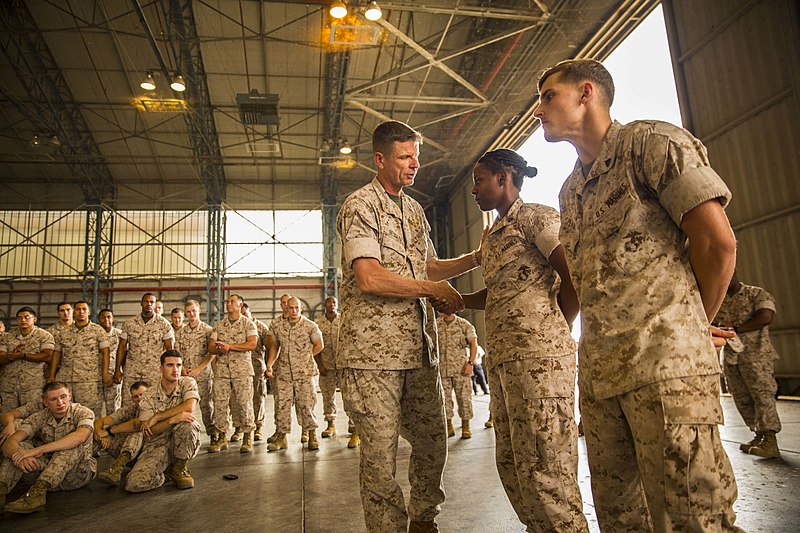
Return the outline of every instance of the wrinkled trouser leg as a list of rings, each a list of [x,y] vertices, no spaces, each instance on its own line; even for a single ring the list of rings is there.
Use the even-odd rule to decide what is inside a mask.
[[[175,459],[189,460],[196,456],[200,448],[200,425],[196,422],[182,422],[175,425],[172,429],[153,438],[147,439],[138,460],[128,475],[125,487],[126,491],[134,493],[144,492],[162,486],[165,480],[164,471]]]

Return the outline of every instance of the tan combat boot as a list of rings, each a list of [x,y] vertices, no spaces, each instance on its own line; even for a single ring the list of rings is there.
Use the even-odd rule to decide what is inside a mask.
[[[353,449],[359,447],[361,440],[359,435],[357,431],[353,430],[351,433],[351,436],[348,442],[347,447],[351,449]]]
[[[308,442],[308,433],[304,431],[302,431],[301,434],[301,443],[305,444],[306,443]]]
[[[468,420],[462,420],[462,433],[461,438],[464,439],[468,439],[472,437],[472,434],[470,426],[470,421]]]
[[[227,450],[228,445],[225,433],[218,433],[209,448],[209,453],[217,453],[223,450]]]
[[[288,448],[288,444],[287,439],[285,434],[276,431],[276,438],[271,444],[270,442],[267,448],[270,452]]]
[[[194,480],[189,470],[187,460],[180,459],[176,459],[172,468],[172,476],[178,489],[182,490],[192,488],[194,487]]]
[[[130,452],[124,451],[118,456],[108,469],[98,474],[98,481],[109,485],[116,486],[120,481],[123,470],[125,466],[131,459]]]
[[[267,438],[267,443],[270,444],[274,442],[278,438],[279,434],[280,433],[276,430],[271,436]]]
[[[413,521],[413,520],[409,522],[408,533],[436,533],[439,531],[437,523],[434,521]]]
[[[239,428],[237,427],[234,432],[231,436],[230,438],[230,442],[238,442],[242,440],[243,435],[243,431]]]
[[[326,429],[321,432],[321,437],[324,438],[332,437],[336,435],[336,429],[334,420],[328,420]]]
[[[756,445],[761,439],[761,433],[757,432],[752,440],[746,443],[742,443],[739,447],[741,451],[745,453],[749,453],[750,448]]]
[[[316,431],[312,429],[307,432],[308,438],[308,450],[319,450],[319,443],[316,435]]]
[[[758,442],[749,449],[748,453],[756,456],[768,458],[780,458],[780,453],[777,442],[776,433],[773,431],[765,431],[761,433],[762,437]]]
[[[252,453],[252,435],[250,432],[246,432],[243,436],[242,444],[240,449],[240,453]]]
[[[262,429],[262,425],[257,425],[254,434],[254,441],[261,441],[263,437]]]
[[[485,428],[493,428],[494,424],[493,425],[493,420],[490,415],[490,418],[484,423]]]
[[[46,492],[50,487],[48,483],[44,481],[38,480],[28,491],[25,495],[15,501],[10,503],[5,506],[5,511],[21,514],[28,514],[45,510],[46,496]]]
[[[452,437],[455,436],[455,429],[452,420],[452,418],[451,418],[447,420],[447,433],[448,437]]]

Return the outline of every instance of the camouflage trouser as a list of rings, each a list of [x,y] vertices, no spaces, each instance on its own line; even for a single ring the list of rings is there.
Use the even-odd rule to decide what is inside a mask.
[[[275,381],[277,396],[277,403],[276,430],[282,433],[289,433],[291,429],[291,409],[294,404],[298,423],[304,431],[314,430],[318,427],[314,412],[317,400],[312,381],[312,377],[292,379],[280,373],[275,376]]]
[[[21,469],[17,468],[9,458],[3,457],[0,467],[0,482],[4,483],[10,491],[22,478],[27,484],[34,484],[37,480],[46,481],[49,485],[51,491],[64,491],[73,490],[85,486],[95,477],[96,469],[96,461],[83,450],[83,445],[71,449],[43,455],[37,459],[43,468],[25,475]],[[35,447],[28,441],[23,441],[18,445],[24,449],[31,449]]]
[[[207,435],[215,435],[219,432],[214,423],[214,414],[215,410],[214,403],[214,378],[198,380],[196,381],[200,398],[198,402],[200,409],[204,426]]]
[[[269,378],[269,386],[273,400],[273,421],[275,426],[277,427],[278,415],[278,393],[277,388],[276,381],[274,377]]]
[[[253,376],[242,376],[231,378],[219,377],[215,376],[213,385],[214,407],[214,427],[221,433],[226,434],[229,426],[228,414],[230,410],[243,432],[251,432],[255,430],[253,407]]]
[[[497,470],[507,495],[521,522],[527,525],[528,531],[543,532],[559,531],[566,532],[588,531],[578,481],[577,429],[574,417],[575,355],[558,357],[543,357],[506,362],[491,368],[489,372],[492,386],[490,407],[495,431]]]
[[[18,381],[15,377],[4,375],[0,379],[0,398],[2,398],[2,407],[3,411],[17,408],[29,402],[41,402],[42,394],[42,389],[45,384],[45,379],[43,375],[40,379],[38,376],[23,379]]]
[[[200,448],[200,425],[196,422],[180,422],[171,429],[155,437],[146,440],[138,460],[128,475],[125,487],[126,491],[134,493],[144,492],[162,486],[165,480],[163,471],[177,459],[189,460],[196,456]]]
[[[337,408],[335,401],[335,394],[338,381],[338,371],[333,369],[328,369],[326,376],[320,375],[319,378],[319,387],[322,393],[323,407],[323,412],[325,420],[336,420]]]
[[[442,476],[447,457],[447,441],[443,394],[437,365],[418,369],[394,371],[343,369],[340,382],[346,411],[353,419],[362,440],[360,459],[360,489],[367,530],[374,532],[406,532],[409,517],[416,521],[430,521],[435,519],[445,498]],[[412,446],[408,476],[411,487],[411,493],[407,511],[402,490],[395,478],[398,438],[401,434]]]
[[[123,452],[128,452],[133,460],[135,459],[142,449],[144,441],[144,434],[139,431],[126,434],[115,434],[110,441],[109,446],[106,450],[112,457],[116,458]]]
[[[103,400],[105,404],[106,415],[109,415],[121,407],[122,388],[121,384],[112,384],[110,385],[102,385]]]
[[[733,525],[735,517],[732,507],[737,495],[737,487],[732,468],[721,442],[717,425],[724,421],[719,398],[719,375],[706,376],[693,376],[657,382],[611,398],[597,400],[589,390],[581,390],[581,411],[591,475],[592,490],[599,524],[602,531],[625,532],[659,531],[741,531]]]
[[[72,401],[80,404],[92,410],[96,419],[102,418],[102,408],[103,404],[102,389],[102,382],[65,382],[70,388],[72,395]]]
[[[446,416],[450,420],[453,416],[453,392],[455,391],[456,400],[458,407],[458,412],[460,419],[468,421],[473,418],[472,393],[472,387],[471,378],[467,376],[457,375],[455,376],[447,376],[441,378],[443,387]]]
[[[777,383],[774,376],[774,364],[772,360],[750,363],[724,364],[724,372],[727,385],[737,408],[748,427],[754,431],[770,431],[779,432],[782,428],[776,407]]]
[[[259,427],[263,426],[265,420],[266,406],[266,381],[263,372],[261,373],[256,372],[253,384],[253,408],[255,425]]]

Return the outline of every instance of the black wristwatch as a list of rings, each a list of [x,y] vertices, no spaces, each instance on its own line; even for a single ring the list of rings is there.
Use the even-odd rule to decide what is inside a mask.
[[[469,361],[466,363],[474,367],[475,366],[475,362],[471,361]]]

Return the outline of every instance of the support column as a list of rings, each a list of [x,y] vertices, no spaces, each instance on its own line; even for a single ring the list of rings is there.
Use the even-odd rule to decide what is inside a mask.
[[[91,316],[96,318],[99,310],[105,308],[111,308],[111,298],[109,292],[101,290],[110,286],[112,258],[113,213],[100,204],[87,206],[86,211],[85,255],[82,282],[82,298],[91,303]]]
[[[225,220],[224,211],[221,205],[208,203],[208,238],[206,284],[206,323],[212,325],[221,319],[223,312],[223,290],[224,256],[225,244],[224,240],[225,232]]]

